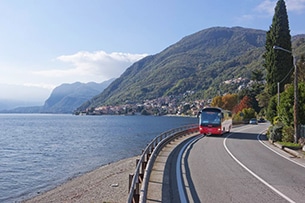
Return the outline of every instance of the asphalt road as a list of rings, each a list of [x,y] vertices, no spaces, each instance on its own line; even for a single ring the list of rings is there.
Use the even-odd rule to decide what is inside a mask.
[[[267,127],[268,123],[264,123],[257,125],[247,125],[232,129],[231,133],[226,134],[221,137],[208,136],[191,138],[181,143],[171,154],[169,164],[165,168],[165,173],[169,179],[170,189],[166,189],[163,200],[170,202],[258,202],[305,202],[305,161],[295,158],[284,152],[270,145],[264,135],[259,136]]]

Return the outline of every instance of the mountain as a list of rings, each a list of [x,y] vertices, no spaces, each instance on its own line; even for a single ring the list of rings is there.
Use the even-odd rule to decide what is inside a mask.
[[[96,83],[92,82],[88,83],[82,83],[78,82],[71,84],[63,84],[55,88],[52,92],[49,98],[45,101],[44,106],[43,106],[41,111],[43,112],[50,113],[70,113],[87,100],[97,95],[103,91],[114,79],[101,83]]]
[[[79,109],[84,109],[89,107],[93,107],[104,104],[120,104],[129,101],[137,102],[146,99],[156,98],[167,95],[174,95],[181,94],[189,90],[193,90],[200,94],[202,94],[212,86],[225,80],[242,76],[249,76],[252,69],[261,68],[261,56],[264,49],[265,37],[266,32],[261,30],[249,29],[238,27],[230,28],[217,27],[206,29],[185,37],[181,40],[167,48],[158,54],[146,57],[130,66],[124,73],[99,95],[82,105]]]
[[[83,83],[77,82],[70,84],[63,84],[59,86],[54,89],[49,97],[45,102],[43,106],[20,107],[12,110],[5,111],[5,112],[16,113],[71,113],[78,107],[83,103],[89,99],[102,92],[110,83],[114,81],[114,79],[113,79],[100,83],[91,82],[87,83]]]
[[[5,111],[8,109],[13,109],[20,106],[28,106],[41,105],[41,103],[35,102],[29,102],[22,100],[4,99],[0,99],[0,112]]]
[[[215,27],[206,29],[185,37],[178,42],[170,46],[161,52],[155,55],[148,56],[133,64],[117,79],[108,86],[102,93],[87,101],[78,108],[78,112],[88,108],[95,107],[102,105],[115,105],[133,102],[133,103],[140,102],[146,99],[153,99],[165,96],[182,94],[190,90],[195,92],[194,97],[201,98],[210,98],[216,95],[218,92],[223,93],[230,91],[229,87],[223,85],[224,81],[241,77],[246,78],[250,78],[253,70],[259,69],[264,72],[262,55],[263,55],[265,48],[266,31],[239,27],[228,28],[224,27]],[[297,37],[299,43],[303,43],[304,38]]]
[[[296,54],[296,56],[301,56],[303,54],[304,56],[305,48],[305,34],[300,34],[302,35],[297,35],[292,37],[292,47],[295,49],[293,50]]]

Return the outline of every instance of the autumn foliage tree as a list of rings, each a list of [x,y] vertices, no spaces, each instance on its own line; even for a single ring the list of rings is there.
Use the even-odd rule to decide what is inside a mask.
[[[211,103],[211,106],[223,108],[222,109],[233,111],[234,107],[238,104],[238,95],[236,94],[227,94],[223,96],[220,96],[214,97]]]
[[[240,102],[236,107],[235,105],[234,112],[236,113],[240,112],[244,109],[248,108],[252,108],[251,104],[251,100],[248,96],[244,96]]]
[[[222,108],[223,104],[222,100],[222,96],[217,96],[213,98],[211,104],[211,106],[216,107]]]
[[[236,94],[227,94],[222,97],[223,107],[221,108],[228,110],[233,111],[234,107],[238,104],[238,95]]]

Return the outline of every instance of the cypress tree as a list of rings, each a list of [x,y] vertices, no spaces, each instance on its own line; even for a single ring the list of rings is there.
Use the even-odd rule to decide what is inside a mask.
[[[285,84],[290,83],[292,78],[291,77],[293,73],[293,58],[291,54],[282,50],[277,50],[272,47],[278,46],[291,51],[291,37],[289,27],[288,17],[285,2],[284,0],[278,0],[275,11],[270,28],[266,35],[266,43],[265,45],[266,51],[263,56],[265,60],[264,65],[267,71],[266,82],[267,80],[267,92],[272,96],[277,94],[277,83],[280,82],[280,91],[281,93],[284,89]]]

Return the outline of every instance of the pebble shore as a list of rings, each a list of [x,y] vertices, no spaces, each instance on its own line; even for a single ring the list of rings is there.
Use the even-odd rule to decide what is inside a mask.
[[[62,202],[69,203],[79,203],[85,202],[104,203],[104,202],[111,203],[117,203],[126,202],[128,196],[128,192],[129,174],[133,173],[135,169],[136,165],[136,159],[139,157],[131,157],[120,161],[103,166],[93,171],[87,173],[81,176],[75,178],[49,191],[42,193],[37,196],[22,202],[27,203],[56,203]]]

